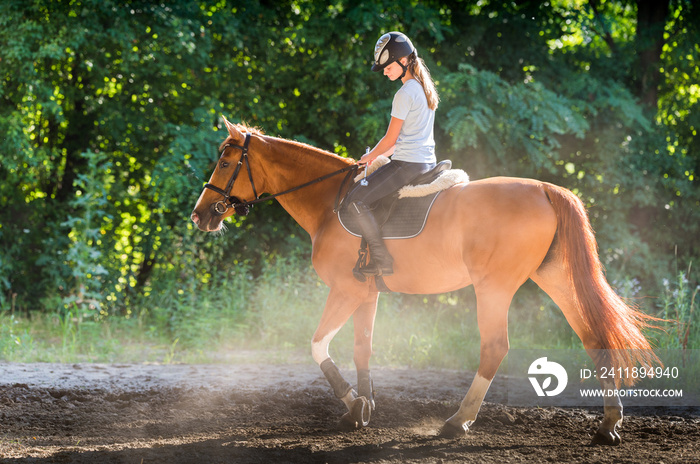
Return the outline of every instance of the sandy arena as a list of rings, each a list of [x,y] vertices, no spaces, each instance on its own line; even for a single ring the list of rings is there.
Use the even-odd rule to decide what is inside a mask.
[[[497,377],[468,436],[459,440],[436,438],[436,434],[445,419],[455,412],[471,381],[473,373],[445,370],[420,370],[377,368],[373,370],[377,407],[369,427],[356,432],[340,432],[335,427],[345,408],[333,395],[317,366],[306,364],[278,366],[238,365],[182,365],[20,364],[0,363],[0,463],[439,463],[458,462],[499,463],[566,462],[589,463],[700,463],[700,408],[664,409],[628,409],[621,431],[622,445],[613,448],[588,445],[602,416],[602,409],[518,408],[503,406],[498,400],[501,385]],[[344,368],[345,378],[354,379],[354,372]]]

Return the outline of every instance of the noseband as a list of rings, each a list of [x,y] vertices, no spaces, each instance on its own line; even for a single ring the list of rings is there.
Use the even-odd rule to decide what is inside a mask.
[[[248,150],[250,139],[250,133],[245,133],[244,145],[226,144],[223,148],[221,157],[228,148],[235,148],[241,150],[241,156],[233,173],[226,185],[225,189],[221,189],[209,183],[204,185],[204,189],[209,189],[221,195],[223,199],[213,204],[211,207],[212,212],[217,215],[223,215],[229,208],[233,207],[238,215],[246,216],[249,212],[250,206],[283,195],[287,194],[319,182],[323,181],[340,173],[347,172],[346,176],[341,185],[336,198],[334,211],[337,210],[341,192],[349,180],[353,178],[360,166],[357,164],[353,164],[346,167],[303,184],[284,191],[261,198],[257,193],[251,172],[250,163],[248,157]],[[246,201],[231,195],[231,191],[236,180],[244,163],[245,163],[249,179],[255,196],[255,200]]]
[[[254,184],[248,157],[248,150],[250,139],[250,133],[245,133],[245,140],[243,145],[227,144],[222,148],[222,157],[227,148],[235,148],[241,150],[241,156],[232,175],[223,190],[209,183],[205,184],[204,188],[212,190],[223,196],[223,200],[218,201],[212,205],[212,210],[215,214],[222,215],[231,207],[235,209],[237,213],[244,216],[248,214],[250,202],[246,202],[241,200],[237,197],[229,195],[240,172],[242,165],[245,163],[248,175],[256,200],[260,199]]]

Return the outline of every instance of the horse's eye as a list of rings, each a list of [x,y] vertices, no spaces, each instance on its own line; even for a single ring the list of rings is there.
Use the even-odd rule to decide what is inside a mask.
[[[228,167],[230,163],[226,161],[221,161],[221,168],[223,169]]]

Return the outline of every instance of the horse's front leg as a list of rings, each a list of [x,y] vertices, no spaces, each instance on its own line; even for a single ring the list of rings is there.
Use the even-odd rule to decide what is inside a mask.
[[[365,302],[360,305],[353,315],[354,331],[354,361],[357,371],[357,378],[358,396],[366,398],[369,403],[371,412],[375,409],[374,390],[369,368],[369,361],[372,355],[372,338],[377,306],[378,293],[371,293]]]
[[[346,381],[333,361],[329,354],[329,345],[333,338],[360,305],[362,299],[349,293],[332,288],[330,292],[320,321],[312,340],[312,357],[319,365],[335,394],[348,408],[348,413],[343,416],[339,425],[343,428],[360,428],[368,425],[370,417],[370,405],[366,397],[359,397],[350,384]]]

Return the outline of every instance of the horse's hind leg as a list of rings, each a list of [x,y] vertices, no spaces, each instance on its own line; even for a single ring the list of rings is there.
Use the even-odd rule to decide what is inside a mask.
[[[560,308],[571,327],[581,340],[584,347],[595,363],[597,372],[602,372],[602,367],[608,367],[601,344],[596,337],[586,325],[579,312],[574,296],[574,288],[562,267],[557,263],[551,263],[538,271],[530,277],[541,289],[545,291]],[[623,416],[623,406],[619,397],[607,394],[616,388],[613,380],[607,378],[599,380],[604,394],[604,416],[600,426],[591,443],[596,444],[617,445],[622,441],[616,429],[622,422]]]
[[[330,356],[328,351],[330,343],[340,329],[360,305],[362,299],[332,288],[330,292],[320,321],[312,340],[312,356],[319,365],[335,394],[348,408],[348,412],[341,420],[341,428],[360,428],[369,424],[371,409],[367,398],[359,397],[353,388],[343,377]]]
[[[447,420],[440,432],[440,436],[447,437],[457,437],[464,436],[471,424],[476,418],[483,400],[496,373],[509,348],[507,324],[507,317],[508,309],[515,291],[509,291],[498,288],[476,288],[477,300],[477,318],[480,334],[480,363],[475,377],[457,412]]]

